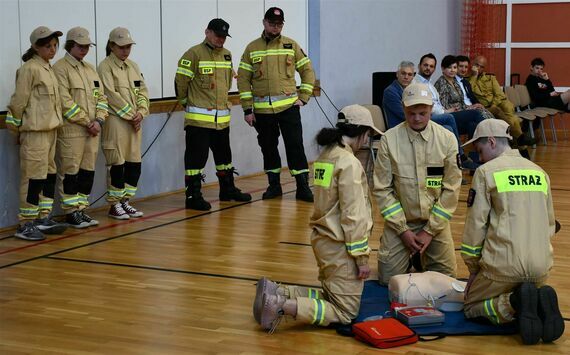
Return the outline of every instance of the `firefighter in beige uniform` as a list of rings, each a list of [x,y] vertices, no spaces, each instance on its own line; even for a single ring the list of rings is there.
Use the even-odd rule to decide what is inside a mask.
[[[385,222],[384,230],[378,254],[378,264],[379,280],[380,284],[388,284],[390,277],[408,272],[411,255],[420,252],[422,268],[455,277],[456,265],[453,242],[449,222],[457,206],[461,180],[461,174],[457,159],[458,150],[457,141],[453,135],[441,126],[430,121],[432,99],[430,89],[424,84],[412,84],[403,91],[403,102],[406,121],[387,131],[380,141],[374,176],[374,193]]]
[[[353,155],[367,140],[371,130],[379,132],[373,125],[372,116],[367,109],[359,105],[351,105],[340,111],[337,129],[322,129],[317,136],[317,143],[324,148],[314,165],[314,177],[315,195],[314,210],[310,222],[312,229],[311,242],[319,270],[319,279],[322,284],[322,290],[296,286],[279,286],[265,278],[259,279],[254,307],[254,316],[264,329],[269,330],[275,327],[280,314],[291,315],[304,322],[324,326],[334,323],[350,324],[358,314],[364,281],[369,275],[368,259],[370,250],[368,242],[373,225],[372,212],[366,175],[359,160]]]
[[[217,18],[210,21],[205,31],[205,38],[203,42],[189,49],[179,61],[175,79],[177,98],[186,109],[185,118],[185,135],[186,147],[184,159],[185,163],[186,208],[201,210],[208,210],[212,207],[209,202],[205,201],[201,193],[202,172],[208,158],[208,152],[211,148],[213,153],[220,186],[219,197],[221,201],[251,201],[251,195],[242,192],[235,187],[233,176],[235,172],[232,162],[230,143],[230,114],[231,104],[228,100],[228,94],[234,75],[230,51],[223,47],[226,39],[229,35],[229,24],[222,19]]]
[[[18,217],[21,223],[14,235],[18,238],[28,240],[45,240],[43,233],[61,233],[65,228],[49,219],[52,208],[55,189],[56,175],[55,155],[57,134],[57,128],[63,124],[62,117],[61,100],[55,75],[49,62],[55,55],[59,42],[58,38],[63,33],[59,31],[53,31],[43,25],[33,31],[30,36],[31,47],[22,57],[24,64],[17,70],[15,91],[10,100],[6,121],[7,128],[18,136],[20,147],[20,207]]]
[[[59,187],[61,198],[62,209],[66,215],[66,224],[76,228],[82,228],[99,224],[83,211],[90,205],[88,200],[93,184],[95,167],[99,146],[101,128],[108,114],[107,100],[98,75],[94,67],[83,60],[89,51],[89,47],[93,44],[87,30],[81,27],[74,27],[68,31],[65,46],[67,54],[54,65],[54,71],[58,79],[63,108],[64,124],[58,131],[57,149],[58,169],[62,183]]]
[[[107,163],[110,168],[110,181],[108,188],[107,200],[111,205],[108,216],[118,219],[128,219],[132,217],[140,217],[144,214],[130,205],[129,200],[135,195],[141,172],[141,127],[143,118],[149,115],[149,100],[148,91],[141,73],[137,64],[129,59],[132,44],[135,44],[127,28],[116,27],[110,33],[106,50],[107,56],[99,65],[98,70],[109,105],[109,116],[103,128],[102,139],[102,147]]]
[[[549,176],[539,166],[522,157],[518,151],[509,148],[510,131],[508,123],[500,120],[486,120],[477,126],[473,139],[465,144],[474,143],[483,164],[476,170],[468,199],[468,209],[461,248],[461,254],[470,273],[466,294],[464,313],[469,318],[484,317],[496,324],[510,322],[516,317],[524,344],[535,344],[542,338],[545,343],[555,340],[564,332],[564,322],[559,310],[556,293],[552,287],[543,285],[553,264],[553,250],[550,240],[555,232],[555,222]],[[536,285],[543,286],[537,290]]]

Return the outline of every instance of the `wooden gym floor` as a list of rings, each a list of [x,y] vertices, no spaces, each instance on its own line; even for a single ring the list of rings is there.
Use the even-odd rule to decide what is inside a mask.
[[[318,286],[316,265],[309,242],[310,231],[307,224],[312,208],[311,204],[295,201],[295,181],[283,174],[285,195],[280,199],[261,201],[261,195],[266,185],[265,176],[248,177],[237,181],[239,188],[253,193],[253,201],[245,204],[217,202],[217,184],[205,188],[205,198],[214,202],[211,212],[186,211],[183,207],[183,193],[177,193],[137,202],[135,206],[145,212],[145,217],[136,220],[118,221],[106,218],[106,209],[92,213],[101,221],[101,226],[80,231],[70,230],[61,236],[50,236],[44,241],[34,243],[13,239],[8,231],[0,232],[0,354],[93,354],[135,354],[318,353],[360,354],[378,351],[355,340],[337,335],[334,330],[299,324],[290,319],[282,323],[275,334],[269,335],[260,330],[251,313],[256,280],[264,274],[279,282]],[[541,146],[534,152],[534,159],[550,174],[557,218],[564,228],[553,240],[555,264],[548,283],[557,289],[562,315],[570,318],[570,282],[567,275],[570,267],[570,188],[567,182],[570,163],[570,144],[565,140],[557,145]],[[431,354],[452,353],[466,354],[513,353],[570,353],[570,329],[554,344],[523,346],[518,336],[450,336],[441,340],[384,350],[383,353]],[[463,186],[458,210],[451,223],[457,247],[460,243],[466,209],[467,186]],[[371,247],[377,250],[382,223],[377,211]],[[458,253],[459,277],[467,277],[467,271]],[[372,275],[376,275],[376,251],[371,256]]]

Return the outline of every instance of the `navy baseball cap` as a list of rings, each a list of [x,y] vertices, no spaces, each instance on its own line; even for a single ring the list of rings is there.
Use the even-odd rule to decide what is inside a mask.
[[[265,19],[270,22],[277,23],[283,23],[284,21],[284,15],[283,10],[277,7],[270,7],[266,12],[264,18]]]
[[[229,34],[229,25],[227,22],[220,18],[215,18],[217,19],[212,19],[208,24],[207,28],[215,32],[218,36],[231,37]]]

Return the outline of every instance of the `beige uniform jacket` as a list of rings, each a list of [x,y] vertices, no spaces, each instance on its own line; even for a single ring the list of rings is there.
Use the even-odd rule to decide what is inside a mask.
[[[359,160],[354,155],[351,148],[347,145],[343,147],[337,145],[327,148],[321,153],[314,165],[314,184],[315,198],[313,215],[310,220],[310,225],[319,235],[327,237],[335,241],[344,242],[349,255],[356,259],[356,265],[367,265],[370,251],[368,241],[373,225],[372,209],[369,197],[369,190],[366,175]]]
[[[494,105],[497,106],[507,99],[496,78],[494,75],[486,73],[478,76],[472,76],[468,78],[470,84],[471,84],[473,92],[480,103],[486,107],[489,107]]]
[[[517,150],[510,150],[479,167],[475,173],[468,201],[468,208],[461,250],[461,254],[470,272],[475,273],[481,271],[486,278],[497,281],[514,282],[537,282],[545,279],[553,263],[553,251],[550,239],[554,234],[555,221],[549,177],[539,166],[522,157]]]
[[[107,101],[101,81],[94,67],[90,64],[84,61],[79,61],[67,52],[64,57],[56,62],[53,67],[55,73],[59,83],[59,90],[61,95],[64,120],[64,126],[60,128],[59,132],[62,137],[70,137],[87,136],[89,135],[85,127],[93,121],[97,119],[104,121],[108,115],[108,106]]]
[[[36,55],[21,66],[16,73],[16,87],[9,104],[6,120],[7,127],[13,132],[24,131],[49,131],[57,128],[63,124],[61,102],[57,78],[50,64],[37,55]]]
[[[214,48],[205,41],[189,49],[179,60],[175,78],[177,98],[186,108],[185,125],[218,129],[223,129],[229,126],[231,104],[228,100],[228,92],[231,87],[234,73],[232,67],[232,61],[231,52],[224,48]]]
[[[374,193],[386,226],[400,235],[408,229],[412,230],[420,226],[435,238],[444,230],[456,209],[461,182],[461,173],[457,162],[458,148],[456,139],[453,134],[441,126],[430,121],[422,132],[415,132],[404,122],[389,130],[382,136],[375,166],[374,183]]]
[[[133,116],[139,111],[145,118],[149,113],[149,96],[146,84],[137,64],[129,59],[122,61],[112,53],[102,61],[98,68],[98,72],[102,82],[105,94],[107,97],[109,108],[109,113],[125,120],[132,120]]]
[[[261,37],[248,44],[242,56],[238,71],[238,86],[241,104],[244,110],[253,108],[255,112],[266,114],[278,113],[284,111],[293,105],[297,99],[307,103],[313,91],[315,76],[310,59],[306,55],[298,44],[292,39],[284,36],[280,36],[268,41],[262,33]],[[296,88],[295,71],[298,71],[301,77],[301,83],[298,97]]]

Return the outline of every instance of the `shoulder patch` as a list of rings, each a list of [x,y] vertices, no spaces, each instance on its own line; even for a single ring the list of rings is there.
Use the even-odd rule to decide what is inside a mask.
[[[475,190],[471,188],[469,191],[469,193],[467,199],[467,207],[471,207],[473,205],[476,194],[476,192]]]
[[[291,49],[293,48],[293,44],[291,43],[284,43],[283,46],[284,49]]]
[[[224,57],[224,59],[229,61],[230,59],[231,61],[231,55],[227,54],[225,54]]]
[[[334,170],[335,165],[331,163],[320,162],[316,162],[313,164],[314,172],[314,185],[319,186],[326,188],[330,187]]]

